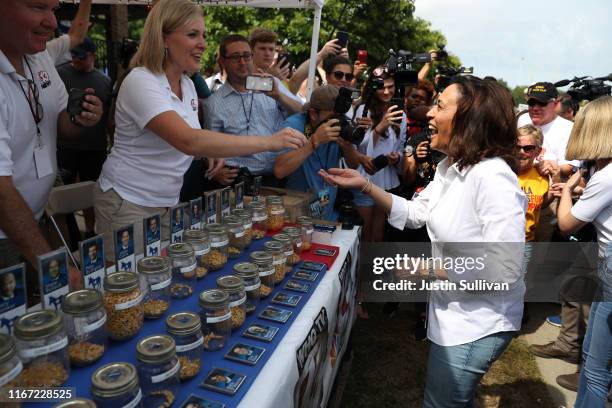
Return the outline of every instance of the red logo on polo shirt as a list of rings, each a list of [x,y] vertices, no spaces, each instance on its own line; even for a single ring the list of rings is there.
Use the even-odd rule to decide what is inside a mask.
[[[197,101],[194,99],[192,99],[191,102],[191,104],[193,111],[197,111],[198,107]]]
[[[49,78],[49,74],[45,71],[39,71],[38,73],[38,77],[41,87],[44,88],[49,87],[47,86],[51,85],[51,82]]]

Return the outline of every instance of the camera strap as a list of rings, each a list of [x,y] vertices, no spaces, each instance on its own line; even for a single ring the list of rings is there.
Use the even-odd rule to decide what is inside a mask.
[[[239,91],[239,93],[241,100],[244,114],[247,125],[246,128],[246,133],[248,136],[250,128],[250,123],[252,116],[253,102],[254,98],[254,94],[251,90],[250,95],[251,95],[251,99],[249,111],[248,116],[247,114],[246,107],[244,101],[243,95]]]
[[[30,73],[31,79],[26,78],[28,86],[28,91],[26,92],[23,87],[21,81],[19,81],[19,86],[22,92],[28,103],[28,106],[32,116],[35,123],[37,134],[37,146],[41,147],[42,143],[41,138],[41,134],[39,124],[42,120],[42,106],[38,99],[38,88],[34,78],[33,72],[27,58],[24,58],[25,63]]]

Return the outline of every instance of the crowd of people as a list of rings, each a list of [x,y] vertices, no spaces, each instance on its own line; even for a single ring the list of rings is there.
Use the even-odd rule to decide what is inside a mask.
[[[487,292],[458,300],[443,292],[433,292],[428,304],[417,306],[416,324],[431,342],[423,407],[472,407],[476,387],[492,363],[499,358],[526,319],[524,274],[535,242],[559,240],[591,225],[599,248],[598,278],[592,304],[563,299],[558,340],[529,348],[539,357],[560,358],[578,364],[577,372],[558,376],[560,385],[579,391],[575,407],[602,407],[611,397],[612,327],[612,166],[612,96],[600,97],[582,107],[568,95],[561,95],[551,82],[538,82],[528,88],[524,98],[529,109],[517,114],[510,92],[493,78],[457,76],[443,90],[426,79],[431,64],[424,64],[417,83],[405,88],[403,102],[395,99],[397,82],[388,68],[350,61],[348,51],[332,39],[317,53],[317,85],[308,99],[305,86],[309,60],[293,68],[283,55],[276,32],[256,27],[248,37],[228,33],[217,46],[218,73],[206,79],[200,75],[201,58],[206,46],[202,8],[189,0],[159,0],[149,11],[138,49],[125,76],[113,87],[109,78],[95,69],[96,47],[87,34],[91,0],[82,1],[69,33],[50,42],[58,25],[54,13],[58,0],[3,0],[0,9],[0,269],[25,260],[29,265],[28,279],[34,280],[36,259],[53,248],[38,226],[53,185],[94,180],[94,208],[85,211],[85,235],[104,234],[106,259],[114,259],[113,230],[161,214],[161,240],[169,239],[170,207],[208,191],[233,184],[240,173],[262,177],[264,185],[311,192],[318,219],[337,220],[339,203],[352,203],[363,222],[363,241],[525,243],[523,257],[508,257],[506,264],[512,272],[511,289],[503,296],[493,297]],[[422,262],[417,272],[430,280],[457,280],[457,272]],[[339,99],[351,88],[360,88],[362,94],[345,110],[339,110]],[[69,272],[71,289],[82,286],[82,273],[73,264]],[[271,82],[271,90],[253,90],[248,81],[253,76]],[[133,246],[143,248],[143,230],[134,228]],[[346,138],[346,122],[353,124],[352,138]],[[385,308],[392,314],[397,304]]]

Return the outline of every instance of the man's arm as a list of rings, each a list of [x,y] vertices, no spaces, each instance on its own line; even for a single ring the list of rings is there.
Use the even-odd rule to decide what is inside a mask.
[[[80,0],[79,6],[75,17],[72,21],[69,29],[68,34],[70,38],[70,49],[74,48],[83,42],[87,34],[89,26],[89,22],[91,10],[92,0]]]
[[[349,142],[345,141],[342,139],[338,139],[337,143],[338,143],[342,150],[346,163],[350,168],[355,169],[360,166],[360,157],[362,154]]]
[[[302,104],[298,101],[279,91],[278,97],[274,99],[287,111],[289,115],[296,113],[302,112]]]
[[[19,192],[15,187],[11,176],[0,176],[0,228],[7,236],[10,241],[16,246],[27,261],[32,265],[37,265],[37,256],[47,253],[51,250],[50,246],[40,232],[38,225],[31,210]]]
[[[296,94],[299,90],[304,80],[306,80],[308,76],[308,72],[310,60],[306,59],[295,71],[290,79],[289,84],[289,88],[292,93]],[[327,56],[332,55],[338,54],[341,50],[340,46],[336,44],[337,39],[333,39],[325,44],[321,50],[317,53],[316,58],[316,64],[319,65]]]
[[[281,179],[286,177],[296,171],[313,152],[314,148],[312,143],[307,143],[302,147],[280,155],[276,157],[273,171],[276,178]]]

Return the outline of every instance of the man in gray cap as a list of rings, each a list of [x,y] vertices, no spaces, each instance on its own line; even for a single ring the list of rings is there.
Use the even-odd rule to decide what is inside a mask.
[[[318,202],[315,211],[320,210],[321,219],[336,220],[338,216],[333,207],[337,192],[337,188],[326,184],[318,174],[319,170],[338,166],[339,160],[343,154],[350,167],[356,168],[358,164],[358,152],[350,143],[340,138],[340,128],[338,116],[334,109],[339,92],[338,87],[327,85],[318,88],[313,91],[310,101],[304,105],[303,112],[288,117],[281,127],[289,127],[304,133],[310,142],[301,148],[284,152],[277,157],[274,164],[274,174],[278,179],[287,177],[286,187],[293,190],[310,191],[315,194]]]

